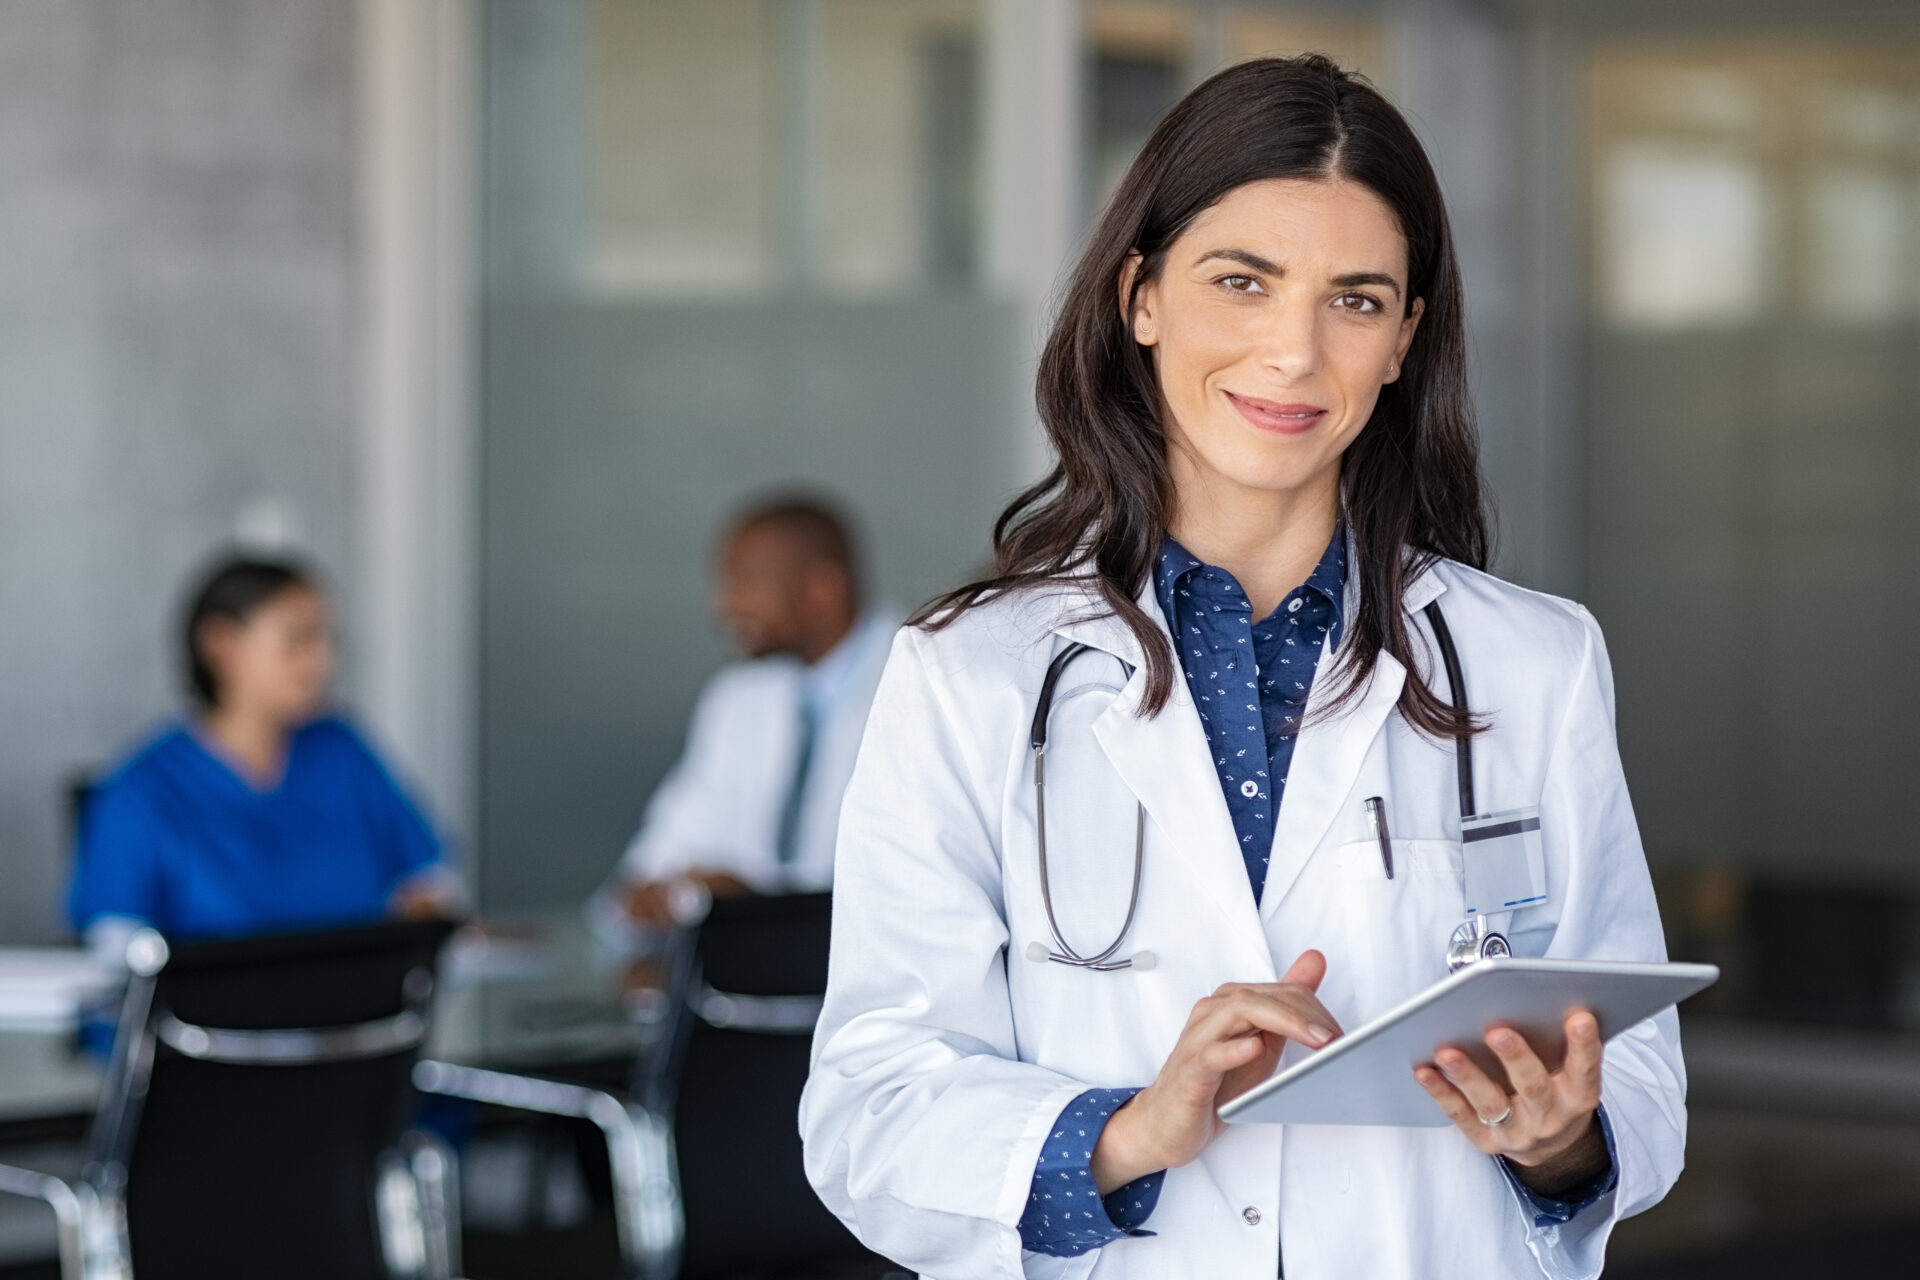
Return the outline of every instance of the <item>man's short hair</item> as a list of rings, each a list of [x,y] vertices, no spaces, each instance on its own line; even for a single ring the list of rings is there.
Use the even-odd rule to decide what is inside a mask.
[[[731,537],[751,529],[768,528],[776,530],[809,560],[823,560],[841,569],[857,592],[862,582],[859,548],[850,521],[839,504],[820,496],[801,493],[779,493],[755,499],[740,509],[728,526]]]

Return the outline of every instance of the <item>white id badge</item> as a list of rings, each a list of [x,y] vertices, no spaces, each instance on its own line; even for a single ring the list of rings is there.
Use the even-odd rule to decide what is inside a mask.
[[[1465,909],[1468,916],[1498,914],[1545,902],[1546,886],[1538,807],[1499,812],[1462,819]]]

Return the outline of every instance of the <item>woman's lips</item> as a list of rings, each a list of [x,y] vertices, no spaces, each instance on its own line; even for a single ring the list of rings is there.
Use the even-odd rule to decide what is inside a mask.
[[[1301,403],[1282,403],[1226,392],[1227,398],[1250,424],[1260,430],[1286,435],[1298,435],[1311,430],[1325,418],[1327,411],[1317,406]]]

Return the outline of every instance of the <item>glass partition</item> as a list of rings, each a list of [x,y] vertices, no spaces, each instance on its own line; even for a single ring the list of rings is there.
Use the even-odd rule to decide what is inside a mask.
[[[1588,601],[1608,631],[1618,675],[1620,736],[1650,854],[1671,883],[1669,914],[1692,943],[1722,950],[1730,977],[1707,1003],[1763,1017],[1920,1027],[1920,971],[1909,899],[1920,884],[1913,839],[1920,752],[1909,723],[1920,696],[1912,639],[1920,614],[1920,212],[1920,39],[1866,42],[1733,38],[1602,46],[1590,67],[1593,320],[1590,353]]]
[[[839,496],[861,519],[880,596],[903,610],[948,584],[986,555],[988,526],[1013,481],[1007,392],[1015,377],[1008,310],[977,288],[977,13],[969,0],[494,0],[486,5],[485,92],[483,894],[493,908],[576,901],[609,871],[681,741],[698,685],[728,654],[707,616],[711,541],[732,505],[767,486],[800,485]]]

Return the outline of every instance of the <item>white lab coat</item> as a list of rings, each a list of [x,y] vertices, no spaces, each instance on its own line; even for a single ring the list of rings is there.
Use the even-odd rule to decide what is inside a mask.
[[[1144,1086],[1156,1076],[1197,1000],[1227,981],[1268,981],[1310,946],[1329,959],[1320,999],[1352,1029],[1445,976],[1444,946],[1464,914],[1454,750],[1416,734],[1394,710],[1405,668],[1382,654],[1366,689],[1336,718],[1308,718],[1279,810],[1270,874],[1257,909],[1203,731],[1183,679],[1157,718],[1134,714],[1145,681],[1136,643],[1115,619],[1087,620],[1089,596],[1068,587],[999,601],[934,634],[907,629],[896,640],[842,812],[830,982],[800,1116],[809,1177],[829,1207],[873,1249],[939,1280],[1014,1276],[1150,1280],[1274,1277],[1283,1242],[1287,1280],[1468,1280],[1545,1275],[1560,1280],[1597,1275],[1612,1223],[1659,1201],[1681,1170],[1685,1125],[1683,1068],[1671,1009],[1607,1044],[1602,1098],[1618,1142],[1618,1189],[1568,1225],[1538,1228],[1495,1164],[1456,1130],[1230,1125],[1193,1164],[1168,1172],[1145,1238],[1125,1238],[1075,1259],[1023,1255],[1017,1230],[1042,1142],[1067,1102],[1089,1086]],[[1586,610],[1445,561],[1409,585],[1408,614],[1439,598],[1460,651],[1472,707],[1493,723],[1472,748],[1482,812],[1539,806],[1550,902],[1514,915],[1508,930],[1517,955],[1664,960],[1662,931],[1617,752],[1610,670],[1600,632]],[[1128,948],[1155,951],[1157,968],[1104,974],[1026,959],[1028,943],[1049,938],[1037,877],[1029,723],[1049,658],[1075,639],[1136,666],[1122,693],[1058,701],[1048,759],[1048,833],[1056,910],[1068,941],[1084,953],[1105,946],[1125,914],[1136,796],[1148,814],[1143,888]],[[1388,882],[1362,805],[1372,794],[1386,797],[1398,877]],[[1065,686],[1124,676],[1116,662],[1083,655]],[[1331,688],[1324,654],[1313,704]]]
[[[702,691],[691,718],[685,751],[651,797],[642,823],[622,859],[620,877],[630,882],[661,879],[693,869],[725,871],[761,892],[827,889],[832,883],[839,803],[855,762],[870,706],[897,624],[895,615],[877,612],[863,617],[842,641],[810,669],[791,657],[768,658],[731,664],[714,675]],[[792,863],[782,868],[778,854],[779,829],[797,765],[802,687],[809,681],[822,712],[801,800]]]

